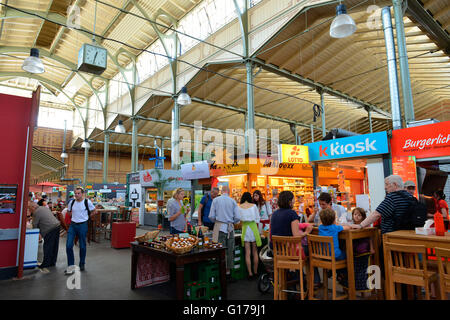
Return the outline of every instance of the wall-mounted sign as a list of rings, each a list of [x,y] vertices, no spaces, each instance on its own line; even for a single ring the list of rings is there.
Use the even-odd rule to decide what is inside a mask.
[[[208,178],[210,177],[209,165],[207,161],[201,161],[197,162],[184,164],[181,165],[181,173],[183,178],[187,180],[199,179]]]
[[[179,187],[186,189],[191,189],[191,181],[183,179],[181,171],[177,170],[163,170],[159,170],[161,174],[161,179],[167,180],[165,188],[167,190],[173,190]],[[158,174],[155,169],[142,170],[144,171],[139,172],[140,176],[140,184],[144,187],[155,187],[154,182],[158,182],[159,178]]]
[[[299,145],[294,145],[280,144],[279,147],[279,159],[281,159],[280,163],[295,163],[300,164],[309,163],[309,151],[307,146]]]
[[[309,153],[310,161],[317,161],[337,159],[347,158],[368,156],[380,154],[384,154],[389,152],[387,137],[387,133],[384,131],[370,134],[353,136],[344,138],[335,139],[306,144],[309,148]]]
[[[450,155],[450,121],[433,124],[420,126],[392,131],[391,147],[393,156],[414,156],[418,159],[437,157],[441,157]]]
[[[17,185],[0,185],[0,214],[3,213],[7,213],[14,214],[16,211],[17,189]]]

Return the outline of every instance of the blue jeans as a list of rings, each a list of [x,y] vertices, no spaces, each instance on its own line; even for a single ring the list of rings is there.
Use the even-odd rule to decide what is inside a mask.
[[[68,261],[68,265],[74,265],[74,254],[73,249],[75,236],[78,236],[80,249],[80,266],[85,264],[86,252],[86,238],[88,230],[88,221],[80,224],[71,223],[68,232],[66,246],[66,252]]]

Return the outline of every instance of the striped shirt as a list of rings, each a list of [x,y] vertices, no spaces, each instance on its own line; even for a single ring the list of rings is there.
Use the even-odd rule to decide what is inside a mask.
[[[381,234],[396,231],[395,224],[397,218],[407,212],[412,196],[405,190],[401,190],[387,194],[384,200],[380,204],[377,208],[376,211],[381,214]]]

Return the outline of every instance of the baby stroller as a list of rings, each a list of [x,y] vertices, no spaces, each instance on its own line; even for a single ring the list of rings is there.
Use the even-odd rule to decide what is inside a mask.
[[[260,275],[258,279],[258,289],[261,293],[265,293],[269,292],[270,288],[273,287],[273,255],[270,249],[269,244],[267,244],[260,250],[259,257],[260,261],[262,262],[264,266],[265,272]]]

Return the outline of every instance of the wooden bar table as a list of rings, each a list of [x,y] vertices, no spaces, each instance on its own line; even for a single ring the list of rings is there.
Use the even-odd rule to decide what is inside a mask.
[[[450,249],[450,233],[446,231],[445,236],[427,235],[422,235],[416,234],[414,230],[399,230],[392,232],[383,234],[383,250],[385,266],[385,280],[386,285],[385,292],[386,290],[385,296],[390,298],[390,292],[392,289],[389,285],[390,270],[388,270],[387,265],[387,252],[385,244],[387,242],[389,243],[409,245],[421,245],[427,247],[425,248],[433,249],[437,247],[446,249]]]
[[[379,233],[377,228],[369,227],[370,228],[356,229],[344,230],[339,232],[338,239],[345,240],[347,266],[348,274],[348,289],[349,299],[354,300],[356,299],[355,277],[354,270],[354,261],[353,244],[353,240],[365,238],[371,238],[374,244],[374,264],[379,266],[379,249],[377,244],[379,243],[378,236]],[[314,226],[312,233],[318,235],[318,228]]]
[[[219,262],[220,282],[222,294],[221,293],[222,299],[227,300],[227,294],[226,269],[225,260],[226,248],[210,249],[195,249],[190,252],[183,254],[177,254],[163,249],[159,249],[141,245],[136,242],[131,242],[132,252],[131,281],[131,288],[132,290],[136,289],[136,281],[138,256],[142,254],[168,261],[168,262],[176,265],[176,296],[177,300],[183,300],[184,296],[184,266],[190,263],[194,263],[207,260],[213,258],[217,258]]]

